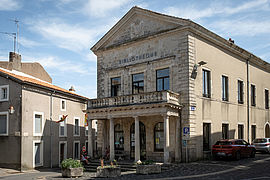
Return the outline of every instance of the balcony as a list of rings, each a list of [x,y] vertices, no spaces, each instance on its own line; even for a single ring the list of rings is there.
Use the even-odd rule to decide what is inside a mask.
[[[138,94],[127,95],[112,97],[102,98],[96,99],[92,99],[88,101],[88,109],[106,108],[111,107],[126,106],[130,105],[151,104],[162,103],[171,104],[176,106],[180,106],[179,99],[179,94],[169,91],[158,91],[160,92],[154,91],[156,92],[149,92]]]

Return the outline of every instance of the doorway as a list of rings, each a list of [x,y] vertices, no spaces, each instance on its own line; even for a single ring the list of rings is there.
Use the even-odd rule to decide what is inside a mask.
[[[139,122],[140,140],[140,158],[141,160],[145,160],[146,158],[146,138],[145,125],[141,122]],[[135,124],[134,122],[131,126],[130,133],[130,157],[131,159],[135,159]]]
[[[60,166],[62,161],[67,158],[67,142],[65,141],[60,141],[59,144],[59,166]]]
[[[266,124],[265,129],[265,138],[270,138],[270,129],[269,124]]]

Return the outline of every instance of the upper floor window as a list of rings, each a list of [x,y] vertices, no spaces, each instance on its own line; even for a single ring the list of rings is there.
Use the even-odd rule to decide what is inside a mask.
[[[251,85],[251,106],[256,106],[256,89],[255,85]]]
[[[67,136],[67,126],[66,128],[67,117],[63,118],[65,117],[62,116],[60,114],[59,119],[59,120],[63,120],[63,121],[60,122],[59,127],[59,135],[60,137],[64,137]],[[62,119],[64,118],[64,120]]]
[[[9,95],[9,85],[2,85],[4,86],[0,86],[0,101],[8,101]]]
[[[66,111],[66,100],[61,100],[61,105],[60,103],[61,109],[61,111]]]
[[[0,135],[8,135],[8,112],[0,112]]]
[[[120,95],[121,85],[121,78],[119,77],[115,77],[117,78],[111,78],[111,96],[118,96]]]
[[[34,135],[39,136],[43,135],[42,134],[43,128],[43,113],[34,112]]]
[[[238,81],[238,103],[243,104],[244,101],[243,96],[244,92],[243,85],[243,81],[239,80]]]
[[[265,89],[265,109],[269,109],[269,90]]]
[[[74,121],[74,136],[79,136],[80,134],[80,124],[79,126],[80,119],[79,118],[75,118]]]
[[[224,101],[228,101],[228,77],[224,76],[222,76],[222,100]]]
[[[144,91],[144,74],[142,73],[138,73],[140,74],[136,74],[132,75],[132,93],[134,94],[143,93]]]
[[[203,69],[203,96],[206,97],[210,98],[211,96],[211,82],[210,75],[210,71]]]
[[[161,69],[156,71],[156,86],[157,84],[156,89],[157,91],[168,90],[170,89],[170,82],[169,84],[170,79],[170,75],[169,75],[170,73],[169,68],[165,68],[167,69]]]

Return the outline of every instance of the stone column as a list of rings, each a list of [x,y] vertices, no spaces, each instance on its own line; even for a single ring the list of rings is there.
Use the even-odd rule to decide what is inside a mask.
[[[92,128],[92,120],[88,118],[88,155],[90,158],[91,160],[93,157],[93,143]]]
[[[114,122],[113,118],[110,118],[110,159],[112,162],[115,158],[114,143]]]
[[[181,162],[180,147],[180,142],[181,144],[180,139],[180,129],[181,131],[180,126],[180,117],[177,117],[176,121],[175,136],[175,144],[176,142],[175,147],[175,161],[177,162]]]
[[[139,121],[139,117],[137,116],[133,118],[135,119],[135,161],[136,163],[139,159],[140,161],[140,134]]]
[[[165,115],[163,116],[164,120],[164,142],[165,140],[164,145],[164,163],[169,163],[169,140],[170,142],[169,135],[169,116],[167,115]]]

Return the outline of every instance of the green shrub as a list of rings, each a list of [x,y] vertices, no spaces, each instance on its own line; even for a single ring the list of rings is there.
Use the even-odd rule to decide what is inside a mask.
[[[72,168],[76,168],[83,167],[82,163],[80,161],[72,159],[73,158],[68,158],[70,159],[66,159],[62,161],[61,166],[62,169]]]
[[[155,163],[151,160],[145,160],[147,161],[143,161],[142,164],[143,165],[149,165]]]

